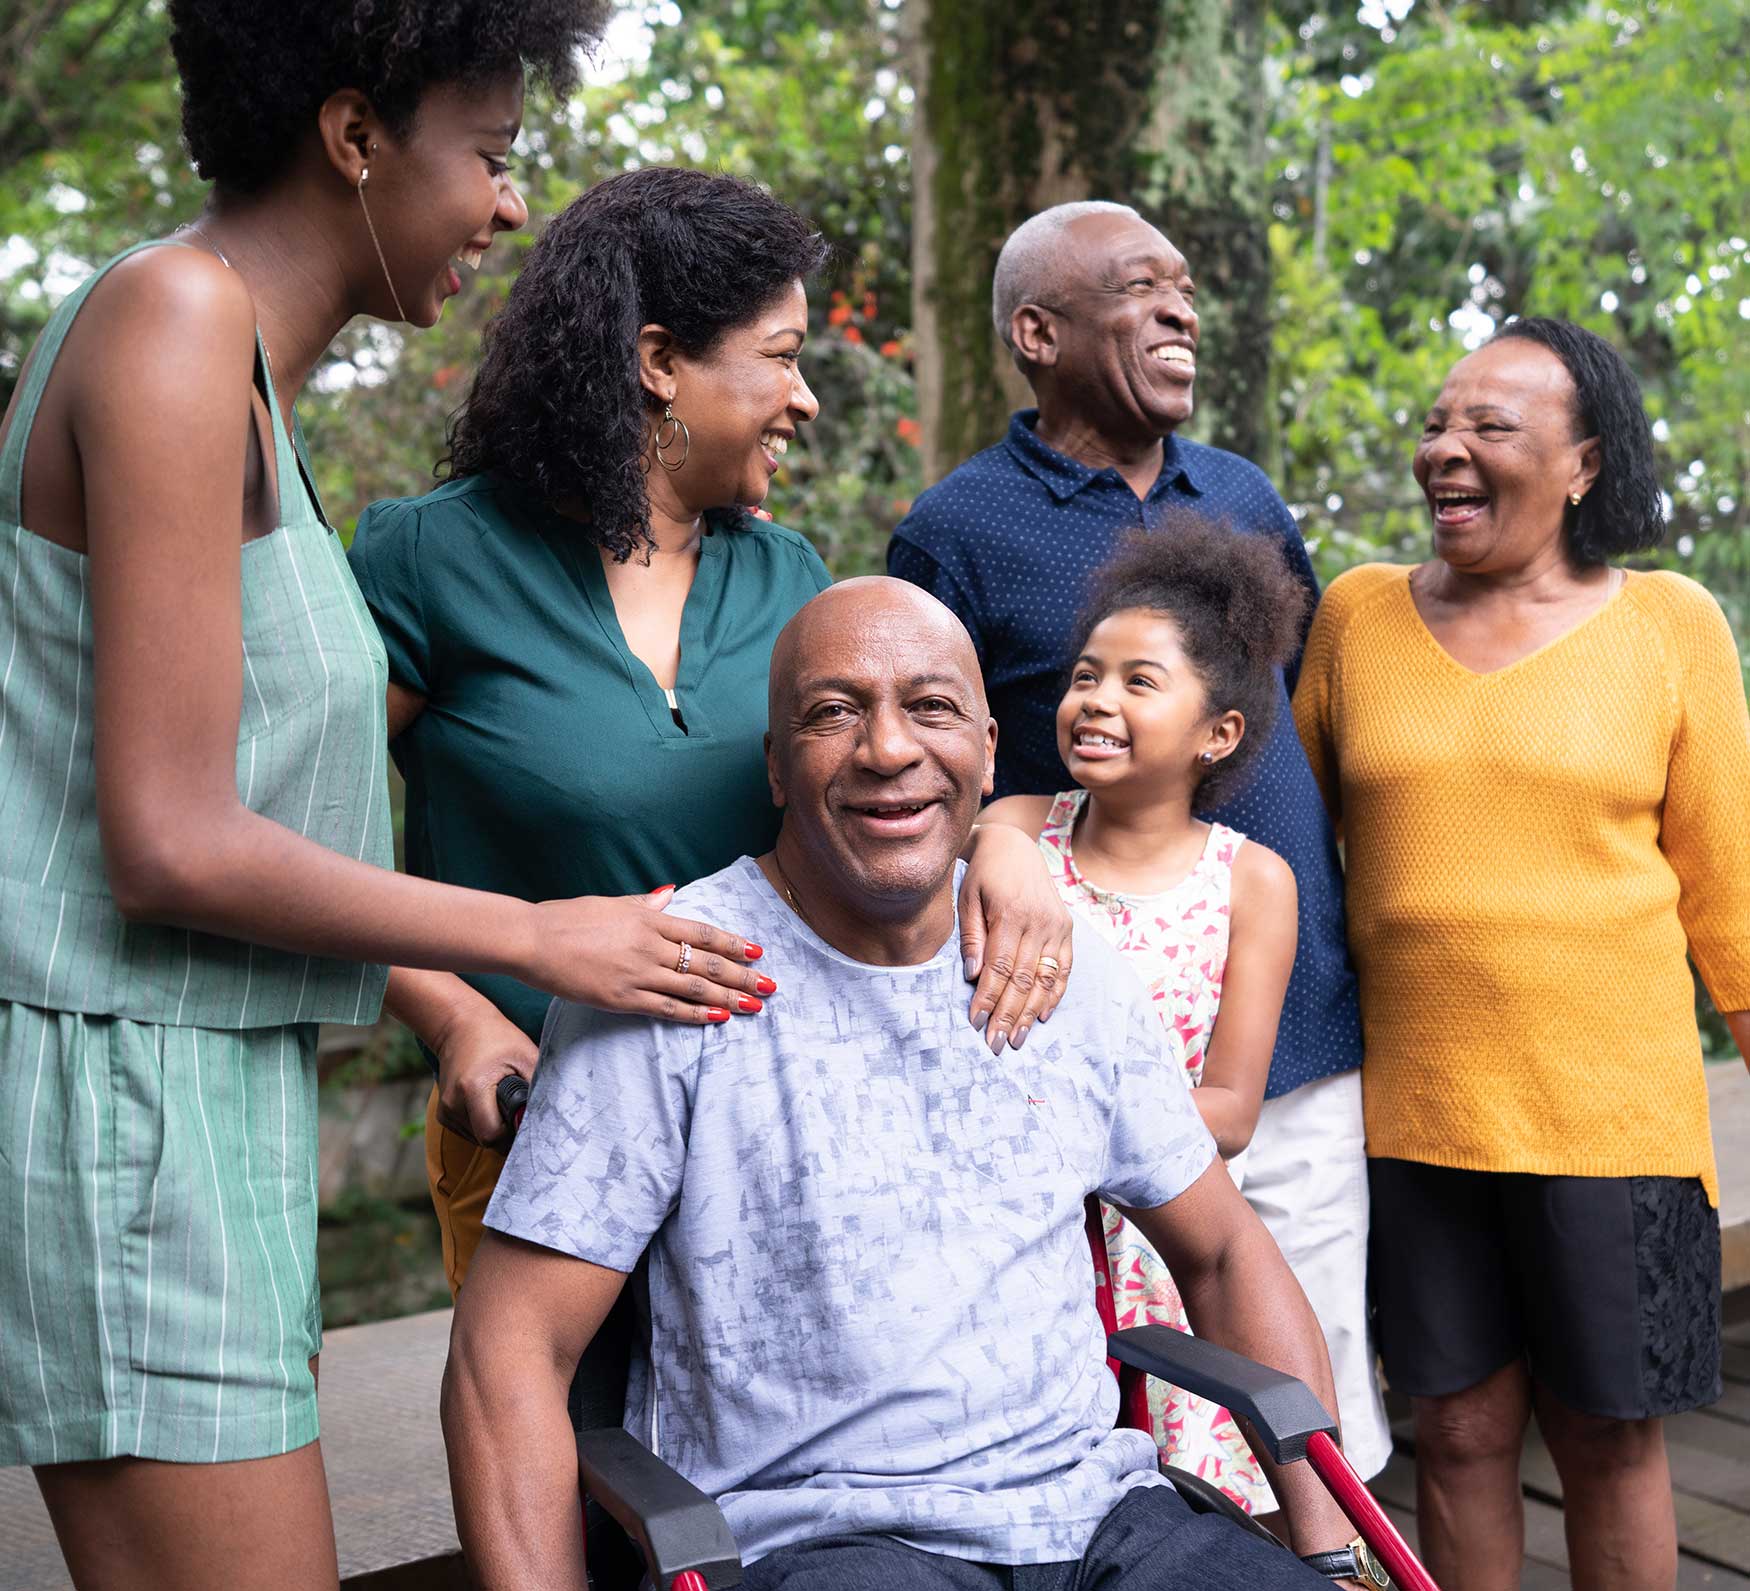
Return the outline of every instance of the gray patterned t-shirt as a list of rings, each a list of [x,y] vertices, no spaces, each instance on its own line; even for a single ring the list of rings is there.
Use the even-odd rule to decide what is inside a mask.
[[[668,1025],[554,1002],[528,1112],[485,1219],[493,1229],[624,1272],[649,1248],[650,1347],[629,1389],[626,1426],[721,1504],[746,1562],[798,1541],[839,1533],[882,1533],[942,1554],[1006,1564],[1079,1560],[1096,1526],[1129,1488],[1158,1481],[1149,1436],[1113,1429],[1118,1395],[1105,1363],[1082,1208],[1090,1190],[1137,1208],[1170,1202],[1213,1162],[1214,1145],[1164,1053],[1163,1030],[1133,973],[1094,935],[1076,927],[1073,976],[1059,1009],[1017,1050],[995,1058],[970,1026],[956,934],[923,966],[884,969],[853,962],[812,934],[747,858],[675,895],[672,912],[729,926],[761,943],[781,990],[759,1015],[708,1027]]]

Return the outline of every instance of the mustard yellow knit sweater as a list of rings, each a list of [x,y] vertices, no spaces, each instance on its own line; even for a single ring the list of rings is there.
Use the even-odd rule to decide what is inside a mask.
[[[1293,706],[1305,749],[1346,845],[1348,933],[1360,976],[1365,1036],[1364,1089],[1368,1154],[1470,1169],[1598,1176],[1698,1176],[1718,1201],[1687,948],[1720,1010],[1750,1009],[1750,719],[1731,632],[1717,604],[1698,584],[1671,573],[1631,573],[1613,600],[1573,630],[1512,666],[1481,676],[1461,667],[1436,641],[1415,610],[1405,567],[1370,565],[1345,573],[1327,591],[1313,623]]]

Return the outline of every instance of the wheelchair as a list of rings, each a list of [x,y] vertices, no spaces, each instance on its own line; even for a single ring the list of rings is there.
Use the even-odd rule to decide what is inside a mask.
[[[1215,1400],[1243,1419],[1277,1464],[1308,1463],[1399,1591],[1440,1590],[1340,1450],[1337,1424],[1305,1383],[1204,1340],[1159,1324],[1117,1329],[1099,1200],[1088,1198],[1085,1222],[1101,1319],[1107,1333],[1108,1364],[1119,1381],[1121,1426],[1149,1431],[1145,1378],[1154,1375],[1190,1393]],[[593,1591],[631,1591],[646,1579],[653,1591],[725,1591],[740,1584],[742,1566],[732,1534],[715,1502],[619,1426],[580,1432],[577,1442],[581,1494]],[[1222,1514],[1238,1527],[1288,1549],[1216,1486],[1186,1471],[1164,1464],[1161,1470],[1193,1512]],[[520,1078],[506,1078],[498,1098],[506,1119],[519,1124],[528,1089]]]

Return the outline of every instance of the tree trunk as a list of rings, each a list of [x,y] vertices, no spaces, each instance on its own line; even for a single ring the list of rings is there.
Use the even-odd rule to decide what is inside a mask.
[[[1263,63],[1263,0],[910,0],[919,102],[914,139],[914,320],[926,473],[933,480],[1002,434],[1011,410],[1028,402],[1027,391],[992,326],[990,300],[995,257],[1013,227],[1043,208],[1074,199],[1104,198],[1131,203],[1182,249],[1197,281],[1203,326],[1196,434],[1268,464],[1270,284],[1264,139],[1267,110]]]

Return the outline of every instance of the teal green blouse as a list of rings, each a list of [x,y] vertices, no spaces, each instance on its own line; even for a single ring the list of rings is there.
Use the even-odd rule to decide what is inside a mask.
[[[778,828],[763,765],[768,669],[775,637],[798,609],[831,581],[810,543],[792,530],[743,517],[709,520],[696,577],[683,611],[676,694],[684,729],[648,669],[627,649],[597,552],[577,527],[510,483],[488,475],[455,480],[420,498],[377,502],[361,518],[349,558],[384,641],[391,678],[426,697],[427,707],[390,748],[406,780],[406,868],[419,876],[536,900],[590,894],[626,894],[693,880],[770,846]],[[468,979],[532,1037],[538,1037],[549,997],[508,978],[482,975]]]

